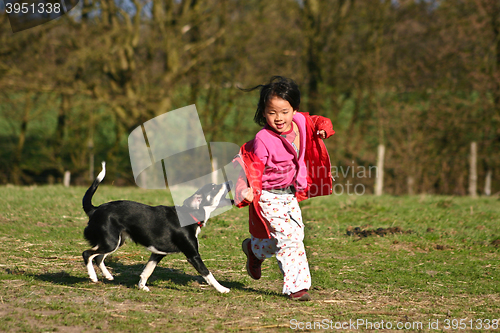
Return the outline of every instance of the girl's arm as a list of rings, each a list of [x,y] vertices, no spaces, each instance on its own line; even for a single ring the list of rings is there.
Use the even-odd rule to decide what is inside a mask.
[[[240,208],[249,205],[253,200],[253,191],[252,187],[249,187],[246,176],[243,170],[242,170],[236,183],[235,190],[235,202],[236,206]]]
[[[259,179],[253,179],[253,183],[249,183],[249,179],[247,179],[244,168],[240,172],[235,188],[235,205],[240,208],[248,205],[252,203],[255,196],[253,187],[259,188],[259,185],[254,183]],[[269,155],[266,146],[261,140],[256,138],[253,141],[251,148],[253,156],[250,160],[248,168],[251,169],[246,171],[250,173],[249,177],[257,177],[253,171],[258,170],[257,174],[258,174],[262,177],[264,167],[267,161]]]

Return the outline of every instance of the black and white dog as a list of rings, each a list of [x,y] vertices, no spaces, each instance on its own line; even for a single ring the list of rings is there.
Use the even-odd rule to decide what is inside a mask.
[[[185,200],[182,206],[151,206],[131,201],[112,201],[96,207],[92,205],[92,197],[105,175],[105,163],[102,162],[103,169],[83,197],[83,209],[89,217],[88,225],[83,234],[93,248],[83,252],[83,257],[90,279],[94,282],[98,281],[92,262],[93,258],[107,280],[113,280],[113,277],[104,264],[104,260],[107,255],[117,250],[124,242],[127,237],[144,246],[152,253],[141,275],[138,285],[139,289],[149,291],[146,282],[161,259],[169,253],[181,252],[185,254],[188,260],[203,277],[207,283],[222,293],[229,293],[229,289],[219,284],[204,264],[198,251],[198,235],[202,226],[206,225],[207,221],[211,214],[216,208],[232,204],[232,200],[224,198],[230,190],[231,182],[218,185],[212,184],[205,185],[193,195]],[[180,219],[194,222],[185,226],[181,226]]]

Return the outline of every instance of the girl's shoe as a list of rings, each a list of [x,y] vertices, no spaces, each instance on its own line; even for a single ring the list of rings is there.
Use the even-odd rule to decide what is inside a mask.
[[[311,296],[308,294],[308,290],[306,289],[304,289],[297,292],[293,293],[290,294],[289,297],[290,300],[299,301],[309,301],[311,300]]]
[[[252,239],[248,238],[243,241],[242,245],[242,249],[245,254],[247,258],[246,268],[249,275],[251,277],[256,280],[260,279],[261,277],[261,265],[263,261],[264,260],[259,260],[254,254],[251,248],[251,240]]]

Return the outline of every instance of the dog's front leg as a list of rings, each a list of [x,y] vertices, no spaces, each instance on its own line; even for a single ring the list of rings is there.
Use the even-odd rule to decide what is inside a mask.
[[[140,280],[138,284],[138,289],[146,291],[150,291],[150,290],[146,285],[148,279],[151,275],[157,265],[165,255],[163,255],[152,253],[143,271],[140,276]]]
[[[221,293],[227,293],[231,290],[221,285],[220,284],[209,271],[201,259],[200,255],[198,254],[190,258],[188,256],[188,262],[192,264],[195,269],[200,273],[208,284],[212,286],[218,291]]]
[[[206,276],[203,276],[203,277],[208,284],[213,286],[215,289],[221,293],[229,293],[230,289],[223,286],[216,280],[212,273],[208,272],[210,273]]]

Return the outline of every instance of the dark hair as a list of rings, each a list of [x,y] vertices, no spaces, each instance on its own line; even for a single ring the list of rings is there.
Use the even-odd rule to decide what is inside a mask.
[[[274,97],[278,97],[288,101],[294,110],[298,110],[300,105],[300,91],[297,84],[291,79],[279,76],[272,76],[268,84],[260,85],[247,89],[238,88],[244,91],[249,92],[254,90],[260,88],[260,97],[254,119],[257,124],[263,126],[267,124],[264,114],[265,108],[268,102]]]

